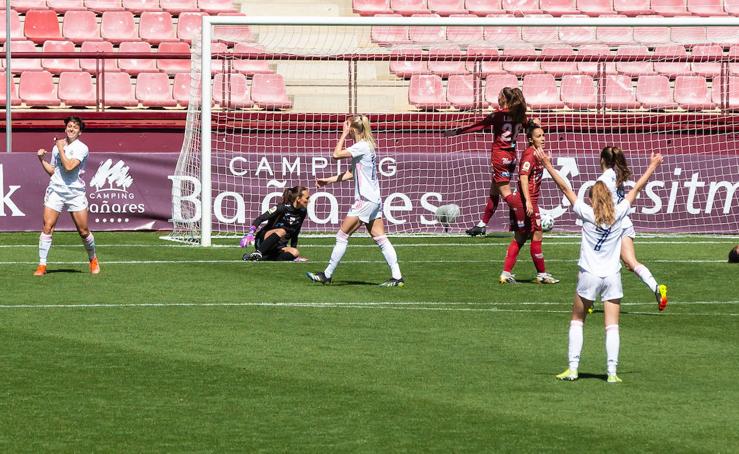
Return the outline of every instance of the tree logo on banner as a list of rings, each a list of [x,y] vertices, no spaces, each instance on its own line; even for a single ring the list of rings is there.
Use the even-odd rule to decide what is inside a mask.
[[[133,179],[129,174],[129,167],[125,165],[124,161],[120,160],[114,165],[112,165],[112,159],[108,159],[100,165],[96,173],[90,182],[90,186],[95,187],[96,191],[107,190],[111,190],[126,191],[133,184]],[[103,187],[107,184],[108,187]]]
[[[129,168],[122,159],[113,164],[113,159],[108,159],[100,164],[96,173],[88,184],[96,190],[88,195],[90,200],[89,209],[94,216],[93,221],[97,223],[124,224],[130,222],[130,216],[139,216],[145,212],[145,204],[137,202],[135,193],[128,191],[134,181],[129,172]]]

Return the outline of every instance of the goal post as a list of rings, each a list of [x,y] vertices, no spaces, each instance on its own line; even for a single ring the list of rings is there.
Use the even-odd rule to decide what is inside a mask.
[[[695,18],[541,17],[295,17],[203,16],[202,41],[193,43],[190,102],[184,143],[172,183],[173,239],[209,246],[213,238],[241,236],[253,219],[278,201],[283,188],[302,184],[315,191],[314,179],[340,172],[342,164],[329,159],[344,119],[351,114],[368,114],[378,141],[378,162],[387,230],[392,233],[441,234],[446,230],[433,216],[436,207],[453,202],[462,211],[450,231],[460,233],[479,220],[490,184],[489,153],[492,136],[489,131],[446,137],[442,132],[478,121],[497,107],[497,93],[504,85],[521,87],[529,105],[529,116],[541,119],[554,162],[582,197],[600,173],[598,155],[603,145],[621,145],[636,176],[646,167],[650,151],[662,152],[667,160],[637,204],[632,217],[640,232],[739,233],[739,130],[739,17]],[[352,199],[352,187],[334,186],[314,192],[303,232],[334,232]],[[540,207],[556,219],[557,230],[574,231],[578,228],[561,195],[550,181],[543,182]],[[508,208],[502,200],[488,230],[507,230]],[[518,139],[519,157],[527,142],[522,134]]]

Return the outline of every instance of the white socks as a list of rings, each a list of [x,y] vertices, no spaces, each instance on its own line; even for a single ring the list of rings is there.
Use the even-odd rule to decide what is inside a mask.
[[[324,273],[327,278],[331,278],[332,275],[342,258],[346,251],[348,243],[349,235],[340,230],[336,233],[336,242],[331,255],[330,260],[324,272]]]
[[[569,369],[573,371],[577,370],[579,366],[580,357],[583,345],[583,328],[584,322],[576,320],[571,320],[570,325],[569,334],[568,353]]]
[[[381,235],[373,238],[376,243],[380,248],[383,255],[386,261],[390,268],[391,272],[392,278],[397,279],[401,279],[402,277],[398,263],[396,251],[388,239],[386,235]]]
[[[82,239],[85,248],[88,254],[88,259],[91,260],[96,256],[95,242],[93,234],[90,232],[88,236],[83,238]]]
[[[608,375],[615,375],[617,370],[618,360],[620,345],[619,325],[614,324],[606,326],[605,331],[605,344],[607,360],[607,371]],[[578,369],[583,343],[583,321],[572,320],[570,323],[568,353],[569,369],[575,371]]]
[[[48,235],[41,232],[39,240],[39,264],[46,265],[48,256],[52,243],[52,235]]]
[[[634,273],[653,291],[651,292],[656,292],[658,285],[656,281],[647,267],[641,264],[634,269]]]
[[[619,325],[609,325],[604,329],[606,330],[605,337],[605,343],[607,358],[607,371],[608,375],[615,375],[617,368],[620,344]]]

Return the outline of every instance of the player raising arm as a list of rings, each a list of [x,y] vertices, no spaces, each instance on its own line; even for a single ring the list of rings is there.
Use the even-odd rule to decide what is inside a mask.
[[[619,329],[620,301],[623,295],[620,273],[621,263],[619,259],[622,239],[622,223],[635,199],[663,159],[662,155],[652,153],[649,166],[620,204],[614,205],[612,196],[606,184],[601,181],[596,182],[591,191],[592,207],[579,200],[576,195],[552,165],[550,157],[542,151],[537,151],[534,155],[543,162],[544,166],[571,204],[573,212],[583,221],[577,286],[573,305],[569,332],[568,349],[569,367],[562,373],[557,375],[557,379],[570,381],[578,379],[578,368],[583,342],[583,328],[588,309],[599,296],[603,302],[605,317],[607,367],[608,383],[622,382],[617,375],[617,368],[620,343]]]
[[[347,248],[349,237],[364,223],[372,238],[379,247],[391,271],[391,278],[380,285],[386,287],[404,286],[404,282],[398,263],[396,251],[385,234],[382,216],[382,204],[376,166],[376,144],[372,133],[369,119],[363,115],[355,115],[344,121],[342,133],[331,156],[334,160],[351,159],[350,170],[329,178],[321,178],[316,181],[318,187],[354,179],[355,201],[342,223],[336,237],[336,242],[331,255],[329,263],[324,272],[307,273],[307,277],[313,281],[325,284],[331,283],[333,274]],[[344,144],[346,139],[351,134],[355,142],[351,147],[345,148]]]

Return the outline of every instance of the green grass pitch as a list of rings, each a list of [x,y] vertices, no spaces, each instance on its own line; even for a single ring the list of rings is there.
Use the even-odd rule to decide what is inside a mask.
[[[549,272],[563,281],[557,285],[498,285],[508,235],[483,238],[393,238],[407,285],[403,288],[379,288],[389,273],[378,249],[367,237],[354,237],[330,287],[310,283],[303,274],[324,269],[334,239],[303,238],[300,246],[310,263],[244,263],[236,239],[207,250],[162,241],[156,233],[96,233],[102,274],[88,275],[84,249],[75,233],[56,232],[47,276],[34,278],[38,234],[0,234],[0,451],[5,452],[404,452],[527,452],[588,450],[598,452],[731,452],[739,447],[739,265],[725,264],[728,251],[739,238],[698,236],[637,238],[637,255],[669,289],[670,305],[659,314],[653,297],[637,277],[623,270],[624,296],[621,324],[620,385],[606,384],[603,321],[599,303],[586,324],[580,381],[561,383],[553,378],[566,367],[567,329],[575,284],[578,237],[548,236],[543,244]],[[527,246],[522,249],[515,272],[519,279],[535,277]]]

